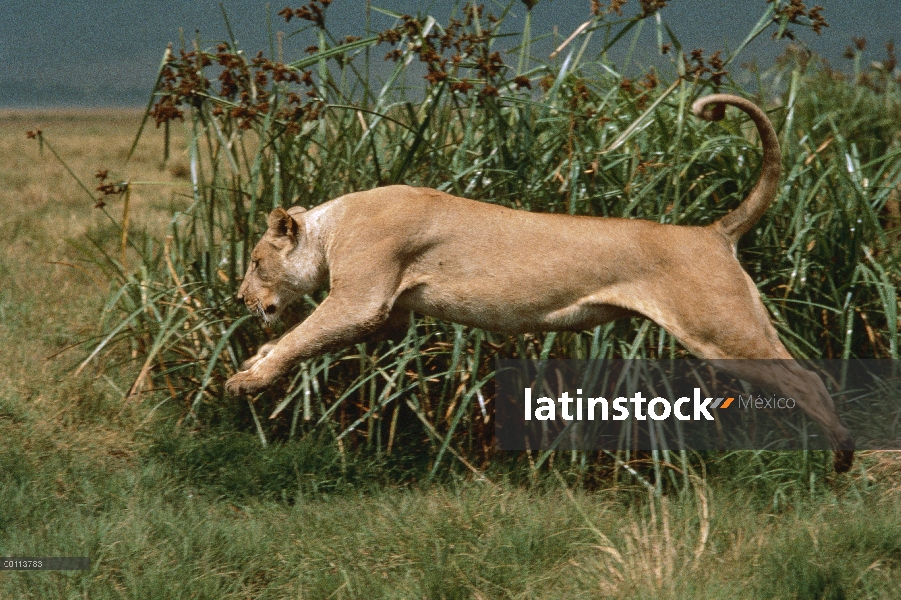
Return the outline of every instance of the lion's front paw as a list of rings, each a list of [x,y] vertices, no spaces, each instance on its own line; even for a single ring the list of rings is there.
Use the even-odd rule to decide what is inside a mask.
[[[237,373],[226,381],[226,391],[230,396],[252,395],[261,391],[271,384],[274,378],[261,373],[254,369],[250,369]]]
[[[249,370],[255,364],[264,357],[258,353],[244,361],[240,366],[240,370],[241,372]]]
[[[277,344],[274,342],[270,342],[263,345],[254,356],[250,357],[241,364],[240,370],[243,371],[249,370],[252,366],[268,355]]]

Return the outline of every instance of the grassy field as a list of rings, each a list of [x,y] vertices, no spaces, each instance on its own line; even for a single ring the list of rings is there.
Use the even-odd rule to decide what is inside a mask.
[[[515,478],[501,466],[488,473],[491,483],[452,474],[433,484],[416,484],[416,467],[361,452],[341,456],[332,445],[312,438],[262,448],[252,431],[221,428],[195,433],[173,427],[176,413],[146,420],[152,405],[121,400],[141,364],[127,355],[107,356],[108,369],[74,376],[72,370],[86,354],[85,345],[63,352],[68,346],[93,335],[108,294],[107,280],[68,243],[118,238],[118,231],[83,195],[62,167],[25,138],[24,131],[40,126],[78,173],[90,175],[98,167],[122,163],[140,116],[132,113],[4,113],[0,119],[0,196],[3,251],[0,255],[0,358],[0,555],[90,555],[91,572],[0,572],[1,598],[505,598],[894,598],[901,569],[901,460],[893,452],[863,456],[849,476],[830,476],[828,454],[707,456],[708,473],[693,477],[689,488],[657,499],[638,483],[586,485],[586,473],[563,464],[533,479]],[[133,194],[133,223],[160,232],[172,207],[184,202],[170,187],[150,187]],[[174,152],[173,167],[159,171],[159,139],[147,138],[128,168],[135,178],[181,182],[181,156]]]
[[[221,388],[240,360],[271,335],[232,298],[268,209],[296,202],[311,206],[345,192],[395,182],[429,185],[478,199],[537,211],[626,216],[670,223],[707,223],[737,204],[754,182],[760,152],[736,114],[717,124],[700,123],[687,110],[694,98],[720,86],[754,95],[718,71],[737,68],[739,48],[730,56],[688,54],[657,22],[659,44],[668,39],[674,70],[627,79],[588,40],[627,44],[649,20],[606,12],[554,60],[535,59],[528,15],[518,49],[500,54],[501,22],[475,13],[443,28],[426,19],[403,18],[381,35],[339,42],[321,25],[309,25],[319,47],[289,65],[243,56],[233,42],[171,55],[161,71],[153,117],[170,128],[169,144],[151,119],[129,163],[124,164],[142,117],[140,112],[0,112],[0,498],[0,556],[90,556],[90,572],[0,572],[0,598],[896,598],[901,577],[901,455],[861,452],[850,474],[834,475],[829,452],[699,454],[678,465],[665,453],[592,457],[584,453],[504,454],[493,451],[490,384],[494,357],[679,357],[686,352],[662,329],[635,319],[581,333],[504,336],[416,318],[402,344],[362,345],[311,361],[254,401],[226,398]],[[797,357],[899,358],[898,298],[901,83],[890,69],[867,68],[861,51],[853,51],[855,75],[848,78],[799,53],[788,53],[769,71],[750,73],[779,133],[785,159],[783,185],[772,209],[742,241],[739,257],[763,294],[783,341]],[[771,4],[749,40],[798,21],[784,3]],[[362,67],[387,49],[396,62],[385,86],[372,86]],[[323,298],[318,294],[298,310],[299,318]]]

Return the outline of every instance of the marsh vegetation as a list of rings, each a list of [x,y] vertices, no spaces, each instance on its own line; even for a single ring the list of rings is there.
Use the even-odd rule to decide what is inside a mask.
[[[320,15],[328,3],[319,1],[282,15],[317,42],[306,56],[247,57],[234,40],[186,42],[165,54],[152,103],[144,113],[3,113],[0,121],[2,228],[0,328],[0,555],[91,555],[90,573],[0,573],[0,597],[597,597],[893,597],[901,571],[901,463],[894,453],[864,454],[850,475],[833,477],[828,452],[744,453],[693,455],[688,465],[666,455],[559,453],[503,455],[492,450],[492,375],[495,357],[680,357],[686,352],[653,322],[626,320],[585,332],[509,337],[417,317],[402,342],[362,345],[300,365],[280,386],[251,400],[225,398],[222,384],[272,334],[232,298],[269,210],[276,206],[315,205],[347,192],[401,181],[526,210],[649,219],[665,223],[707,224],[737,205],[756,179],[759,145],[738,112],[717,125],[701,122],[689,113],[692,100],[714,90],[744,92],[766,108],[780,133],[785,173],[779,199],[741,244],[740,259],[760,289],[785,344],[796,356],[815,358],[898,358],[899,211],[901,89],[891,57],[869,68],[863,43],[850,49],[849,73],[839,72],[794,47],[769,69],[741,68],[743,46],[726,55],[683,49],[646,1],[636,16],[599,7],[585,28],[550,59],[531,50],[544,33],[530,18],[527,3],[513,2],[495,15],[460,4],[454,21],[398,16],[392,29],[354,39],[333,39]],[[819,23],[820,13],[785,2],[767,5],[749,40]],[[610,48],[629,43],[641,28],[656,28],[664,64],[652,69],[611,63]],[[391,70],[377,85],[367,67],[386,56]],[[323,299],[325,291],[295,309],[299,320]],[[522,24],[519,36],[508,35],[513,13]]]

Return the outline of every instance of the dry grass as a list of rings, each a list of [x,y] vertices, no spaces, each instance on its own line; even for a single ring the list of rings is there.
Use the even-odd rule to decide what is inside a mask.
[[[118,420],[106,422],[97,419],[91,428],[83,428],[85,404],[93,404],[97,397],[115,398],[115,390],[105,378],[70,377],[71,366],[82,354],[78,347],[64,351],[68,347],[96,334],[97,319],[109,288],[105,277],[68,244],[72,240],[85,241],[85,235],[100,239],[118,236],[114,227],[49,152],[39,153],[38,144],[26,138],[26,130],[40,129],[52,138],[55,150],[65,156],[71,168],[90,185],[95,170],[123,165],[141,116],[137,111],[5,111],[0,113],[0,213],[0,280],[0,365],[0,389],[34,408],[34,443],[60,444],[66,447],[92,447],[103,454],[125,456],[130,443],[128,430],[118,428]],[[132,229],[146,227],[160,232],[167,222],[171,188],[146,187],[133,194]],[[167,170],[160,171],[160,138],[153,133],[141,144],[127,172],[142,179],[168,181],[175,179]],[[111,213],[118,217],[122,207],[110,206]],[[112,404],[101,408],[110,413],[119,410]]]

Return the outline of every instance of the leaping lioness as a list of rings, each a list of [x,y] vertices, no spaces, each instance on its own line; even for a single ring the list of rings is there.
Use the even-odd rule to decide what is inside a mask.
[[[369,339],[375,339],[406,331],[411,312],[486,330],[508,333],[589,329],[624,316],[646,316],[667,330],[694,354],[703,359],[788,359],[736,374],[753,384],[789,395],[820,425],[835,451],[835,470],[849,470],[855,445],[820,378],[794,361],[779,339],[754,284],[736,259],[736,244],[768,208],[776,195],[782,162],[776,133],[766,115],[755,104],[734,95],[716,94],[698,100],[693,107],[695,115],[708,120],[722,119],[725,104],[737,106],[752,118],[762,141],[763,157],[760,177],[750,195],[733,211],[709,226],[677,226],[639,220],[532,213],[456,197],[436,190],[397,185],[344,195],[307,211],[303,207],[277,208],[269,216],[268,229],[251,254],[252,261],[237,296],[266,319],[278,316],[285,307],[329,283],[330,294],[309,317],[276,341],[265,345],[225,384],[230,394],[249,394],[266,388],[298,362]]]

